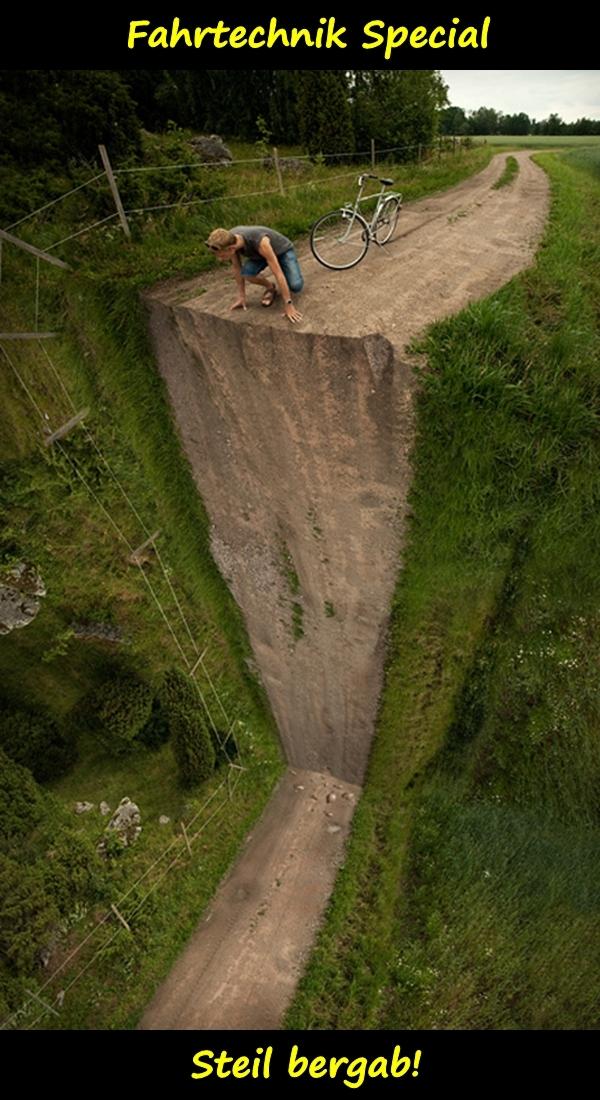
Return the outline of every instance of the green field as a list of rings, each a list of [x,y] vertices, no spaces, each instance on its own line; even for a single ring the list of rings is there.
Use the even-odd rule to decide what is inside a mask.
[[[474,136],[471,140],[477,143],[482,143],[490,145],[513,148],[530,148],[534,149],[596,146],[600,146],[600,136],[586,136],[570,135],[560,136],[538,135],[519,135],[515,136],[501,135],[488,135],[486,136]]]

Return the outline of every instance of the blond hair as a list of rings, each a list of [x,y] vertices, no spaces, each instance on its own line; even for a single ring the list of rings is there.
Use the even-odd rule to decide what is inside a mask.
[[[228,248],[236,243],[236,236],[232,232],[222,228],[217,228],[211,232],[206,242],[209,248],[213,250],[223,250]]]

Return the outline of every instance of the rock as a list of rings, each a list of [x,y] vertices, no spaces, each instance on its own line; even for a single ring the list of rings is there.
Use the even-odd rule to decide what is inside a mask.
[[[103,623],[85,622],[72,622],[71,627],[74,637],[84,640],[95,640],[106,641],[112,643],[124,643],[124,638],[122,632],[119,627]]]
[[[341,826],[339,825],[332,824],[327,827],[327,829],[328,833],[333,834],[337,833],[341,831]]]
[[[209,136],[201,135],[193,138],[190,143],[196,153],[198,153],[202,161],[218,164],[229,164],[233,159],[231,152],[218,135],[213,134]]]
[[[32,596],[38,596],[42,597],[46,595],[46,587],[40,575],[33,565],[21,562],[10,569],[6,575],[5,583],[20,590]]]
[[[94,805],[93,803],[85,801],[80,801],[75,804],[75,813],[80,814],[86,813],[93,809]]]
[[[33,565],[21,562],[0,574],[0,634],[9,634],[12,630],[25,627],[35,618],[40,608],[39,598],[46,595],[46,588],[42,579]]]
[[[303,791],[305,789],[303,785],[295,785],[295,789],[299,791]]]
[[[138,838],[142,831],[139,807],[127,797],[124,797],[107,826],[106,833],[115,832],[125,848],[132,845]]]
[[[332,792],[331,792],[327,795],[326,799],[327,803],[331,803],[335,801],[336,799],[336,794]]]
[[[110,811],[110,806],[106,801],[102,801],[99,806],[100,812],[102,816],[106,816]]]
[[[169,823],[171,818],[166,815],[161,815],[159,818],[159,824],[161,825],[165,825]]]

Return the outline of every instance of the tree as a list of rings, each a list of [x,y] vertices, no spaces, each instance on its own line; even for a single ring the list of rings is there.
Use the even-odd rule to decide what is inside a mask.
[[[500,115],[495,109],[486,107],[481,107],[476,110],[469,113],[468,122],[469,133],[472,135],[493,135],[499,133],[500,123]]]
[[[345,153],[353,152],[355,148],[346,74],[342,72],[332,71],[307,70],[300,74],[298,102],[300,136],[303,144],[311,155]]]
[[[368,151],[372,137],[380,148],[401,148],[397,151],[402,155],[402,147],[406,147],[406,159],[411,159],[418,144],[429,145],[437,134],[439,111],[447,102],[447,88],[438,70],[363,70],[350,73],[354,125],[357,147]]]
[[[531,131],[532,123],[529,117],[525,112],[514,114],[500,115],[500,133],[513,136],[522,135],[528,135]]]
[[[4,161],[16,161],[21,167],[51,163],[64,165],[68,160],[98,160],[98,144],[105,143],[114,158],[139,154],[141,147],[140,126],[129,91],[115,71],[97,70],[1,70],[0,75],[0,127],[3,137],[0,159]]]
[[[467,134],[468,130],[468,125],[466,113],[461,107],[450,106],[442,110],[440,117],[440,132],[445,135],[452,135],[461,136]]]

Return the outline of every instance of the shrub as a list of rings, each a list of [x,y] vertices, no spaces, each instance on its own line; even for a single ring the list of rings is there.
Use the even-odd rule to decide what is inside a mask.
[[[46,894],[43,873],[39,867],[32,867],[0,854],[0,950],[11,968],[18,971],[30,970],[40,951],[45,945],[51,930],[58,922],[58,912],[53,902]]]
[[[66,773],[73,765],[77,757],[77,752],[73,736],[66,733],[47,711],[30,712],[23,710],[5,710],[0,713],[0,747],[17,763],[30,769],[38,783],[54,779]]]
[[[215,766],[215,752],[204,712],[197,692],[190,678],[174,667],[165,673],[158,698],[161,708],[167,719],[180,781],[183,786],[193,786],[208,778]]]
[[[169,715],[173,750],[178,769],[180,783],[187,788],[196,785],[209,778],[215,766],[215,753],[203,713],[197,708],[195,713],[175,706]]]
[[[106,885],[104,871],[93,843],[70,826],[66,825],[52,830],[48,843],[43,869],[45,885],[48,894],[53,900],[62,916],[69,916],[78,903],[88,904],[97,900],[103,896]]]
[[[189,676],[183,673],[178,668],[172,668],[165,673],[158,695],[161,704],[166,711],[174,706],[187,711],[194,711],[201,706],[199,696]]]
[[[156,711],[147,727],[140,736],[145,744],[151,744],[150,739],[155,736],[162,736],[161,745],[172,735],[169,715],[175,709],[186,712],[190,717],[198,715],[208,731],[215,757],[215,766],[219,766],[236,758],[238,750],[234,737],[226,731],[213,729],[206,719],[206,714],[199,695],[190,678],[175,667],[166,673],[155,703]]]
[[[151,712],[153,696],[152,689],[144,682],[134,677],[119,674],[115,678],[108,680],[87,699],[87,719],[93,732],[102,745],[110,752],[117,755],[131,751],[133,740],[146,724]]]
[[[39,823],[43,813],[43,796],[30,771],[12,760],[5,752],[0,749],[0,833],[3,838],[11,839],[25,835]]]

